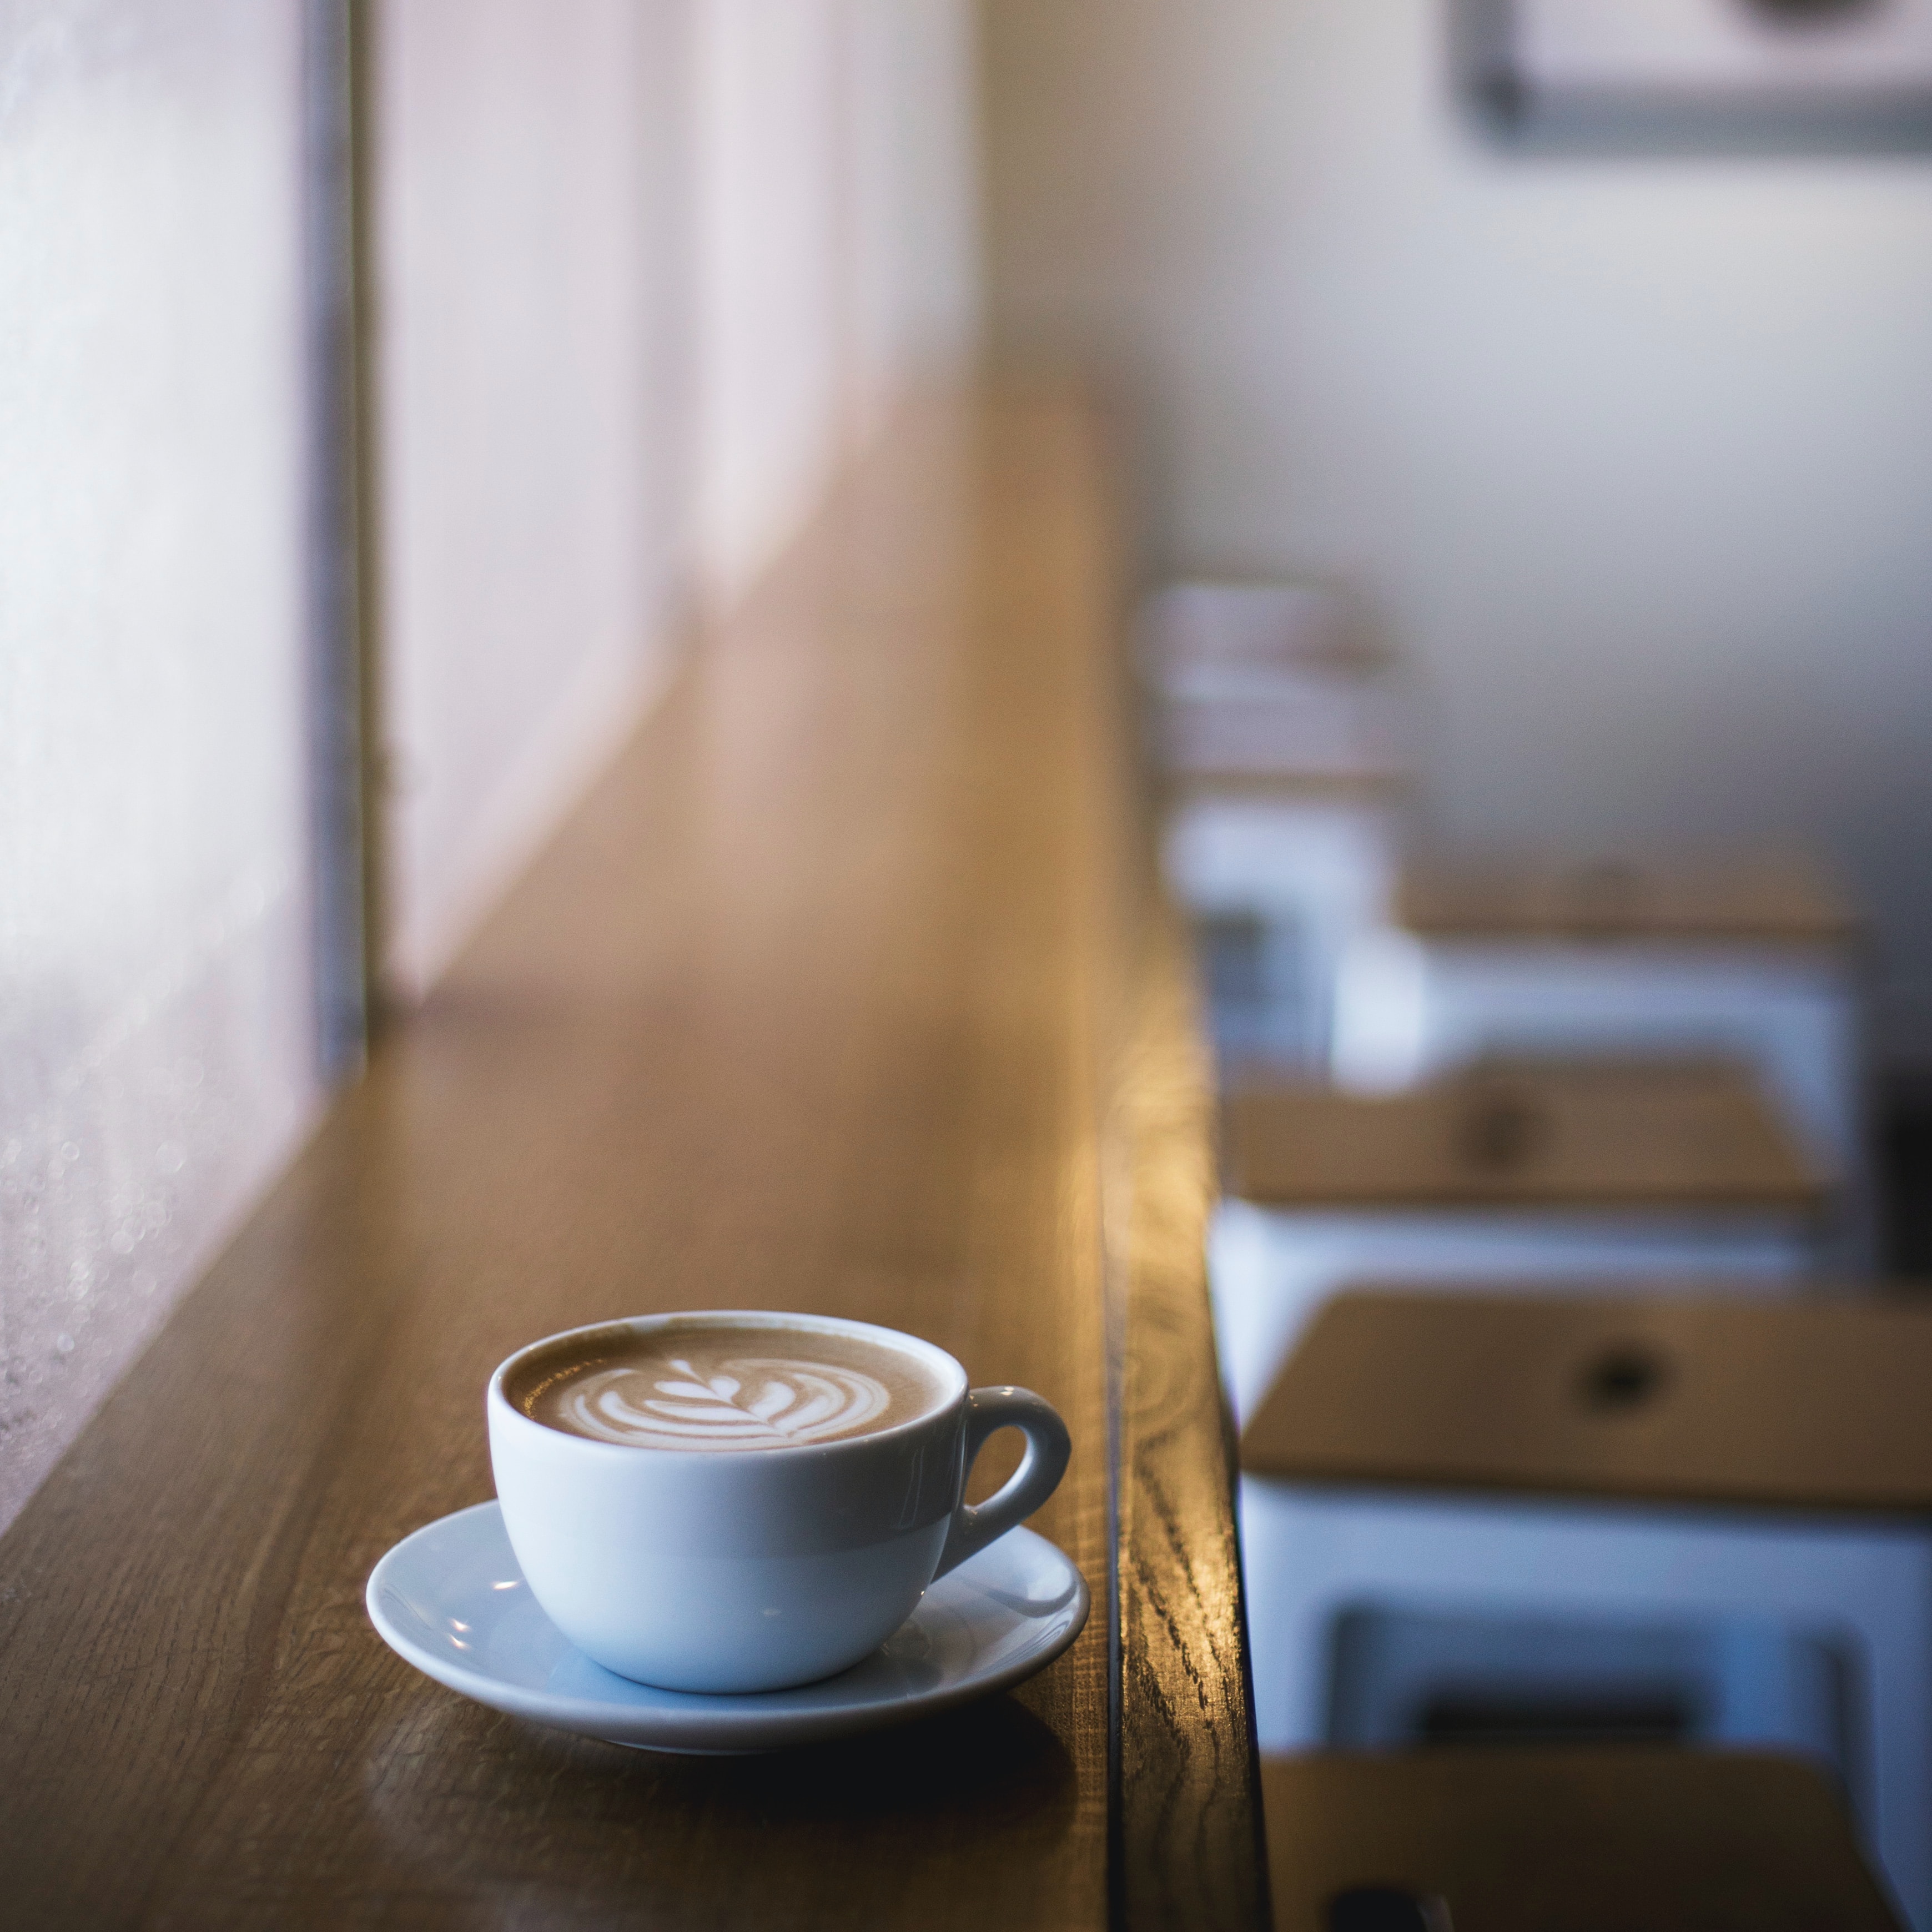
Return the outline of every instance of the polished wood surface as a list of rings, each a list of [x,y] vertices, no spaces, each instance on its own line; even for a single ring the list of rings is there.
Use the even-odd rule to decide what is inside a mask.
[[[1130,889],[1113,538],[1094,421],[1060,398],[921,410],[847,484],[725,632],[704,643],[650,723],[421,1010],[395,1030],[300,1160],[180,1310],[0,1544],[0,1898],[22,1926],[1100,1926],[1134,1904],[1118,1856],[1120,1809],[1144,1764],[1165,1766],[1171,1844],[1214,1837],[1203,1809],[1243,1788],[1241,1670],[1222,1462],[1198,1378],[1172,1405],[1175,1508],[1150,1528],[1130,1511],[1125,1569],[1186,1575],[1204,1612],[1151,1655],[1144,1630],[1111,1666],[1109,1334],[1141,1439],[1152,1431],[1130,1213],[1111,1223],[1103,1179],[1146,896]],[[832,1748],[742,1760],[673,1760],[560,1736],[479,1708],[415,1674],[375,1638],[361,1603],[370,1568],[406,1531],[490,1493],[481,1397],[493,1364],[535,1335],[628,1312],[719,1305],[833,1312],[913,1329],[953,1351],[976,1381],[1029,1385],[1060,1408],[1076,1444],[1067,1480],[1035,1524],[1080,1562],[1100,1611],[1069,1655],[1018,1691],[950,1717]],[[1184,1361],[1208,1350],[1205,1303],[1178,1298],[1156,1342]],[[1218,1920],[1254,1924],[1254,1877]],[[1186,1775],[1196,1753],[1226,1776]]]
[[[1224,1114],[1226,1186],[1229,1195],[1263,1203],[1298,1207],[1517,1206],[1555,1209],[1763,1208],[1804,1213],[1822,1205],[1826,1187],[1745,1071],[1720,1064],[1496,1060],[1423,1088],[1389,1096],[1361,1096],[1306,1085],[1253,1083],[1230,1096]]]
[[[1276,1932],[1331,1932],[1331,1901],[1351,1889],[1394,1891],[1437,1908],[1433,1925],[1463,1932],[1900,1932],[1860,1855],[1850,1826],[1826,1778],[1796,1760],[1746,1754],[1600,1749],[1564,1752],[1509,1748],[1272,1759],[1263,1764]]]
[[[1251,1474],[1286,1478],[1828,1510],[1932,1514],[1932,1308],[1918,1302],[1809,1291],[1804,1297],[1578,1295],[1573,1286],[1552,1294],[1351,1290],[1326,1304],[1244,1432],[1241,1462]]]
[[[1254,1720],[1246,1673],[1234,1512],[1232,1425],[1222,1400],[1208,1310],[1204,1261],[1205,1226],[1214,1190],[1210,1142],[1211,1072],[1195,1016],[1192,964],[1178,920],[1156,908],[1138,958],[1128,1048],[1112,1124],[1109,1251],[1124,1258],[1118,1496],[1121,1790],[1114,1816],[1123,1932],[1252,1925],[1267,1922]]]
[[[1816,866],[1800,855],[1776,854],[1743,857],[1726,863],[1632,863],[1613,860],[1565,866],[1542,860],[1480,866],[1424,860],[1406,866],[1397,884],[1395,910],[1396,923],[1433,938],[1820,944],[1844,942],[1856,926],[1850,905]]]

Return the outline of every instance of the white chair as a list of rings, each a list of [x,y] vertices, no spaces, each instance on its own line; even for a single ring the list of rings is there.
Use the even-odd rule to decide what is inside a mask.
[[[1141,612],[1140,657],[1144,673],[1157,690],[1173,694],[1214,687],[1214,680],[1268,674],[1326,673],[1362,680],[1386,668],[1387,660],[1368,635],[1363,612],[1352,594],[1336,584],[1290,580],[1193,579],[1174,580],[1148,597]]]
[[[1211,1298],[1224,1382],[1237,1421],[1245,1421],[1274,1381],[1307,1324],[1330,1298],[1354,1282],[1394,1283],[1450,1289],[1479,1279],[1503,1292],[1589,1293],[1615,1282],[1641,1283],[1660,1292],[1718,1281],[1738,1295],[1780,1294],[1816,1268],[1817,1238],[1804,1216],[1754,1213],[1551,1214],[1529,1210],[1360,1213],[1272,1210],[1232,1200],[1217,1208],[1208,1237]]]
[[[1852,1187],[1860,1186],[1864,1166],[1859,1031],[1850,914],[1809,868],[1786,860],[1671,872],[1598,866],[1566,872],[1530,866],[1476,874],[1410,866],[1394,887],[1390,923],[1351,933],[1335,968],[1330,1070],[1339,1083],[1355,1091],[1394,1091],[1490,1053],[1723,1054],[1751,1064],[1817,1158]]]
[[[1302,1328],[1326,1299],[1350,1281],[1600,1285],[1611,1280],[1730,1280],[1739,1293],[1764,1292],[1816,1270],[1821,1256],[1822,1180],[1743,1074],[1724,1066],[1544,1065],[1501,1063],[1408,1094],[1368,1098],[1288,1084],[1236,1092],[1224,1113],[1226,1193],[1210,1226],[1210,1277],[1223,1376],[1236,1416],[1243,1420],[1280,1371]]]
[[[1164,871],[1176,898],[1208,932],[1249,929],[1255,951],[1252,992],[1232,1018],[1246,1030],[1233,1036],[1251,1057],[1313,1070],[1329,1059],[1336,976],[1352,944],[1386,921],[1396,871],[1397,813],[1393,798],[1381,789],[1338,793],[1285,784],[1221,789],[1198,784],[1177,791],[1167,808],[1162,838]]]
[[[1359,614],[1342,592],[1319,585],[1199,582],[1178,583],[1150,600],[1144,619],[1143,659],[1154,700],[1154,752],[1167,794],[1162,847],[1166,874],[1178,898],[1205,924],[1241,932],[1252,951],[1246,997],[1222,1001],[1222,1042],[1242,1053],[1304,1066],[1326,1063],[1334,972],[1349,940],[1387,919],[1394,874],[1397,806],[1408,778],[1406,706],[1382,658],[1364,644]]]
[[[1390,1745],[1509,1728],[1558,1742],[1566,1726],[1618,1735],[1619,1703],[1693,1742],[1797,1750],[1833,1768],[1906,1914],[1920,1932],[1932,1928],[1932,1446],[1921,1417],[1932,1372],[1932,1311],[1852,1298],[1505,1297],[1482,1294],[1350,1294],[1331,1304],[1244,1431],[1240,1515],[1258,1736],[1264,1751]]]
[[[1864,1730],[1847,1789],[1900,1900],[1918,1932],[1932,1928],[1932,1876],[1924,1807],[1932,1798],[1932,1538],[1920,1526],[1758,1521],[1702,1511],[1348,1492],[1248,1477],[1240,1484],[1240,1520],[1258,1740],[1264,1752],[1309,1750],[1330,1744],[1330,1660],[1343,1620],[1366,1609],[1392,1606],[1516,1624],[1520,1650],[1550,1625],[1584,1628],[1619,1619],[1633,1630],[1702,1625],[1714,1645],[1754,1641],[1779,1656],[1808,1638],[1850,1659],[1861,1685],[1852,1728]],[[1802,1712],[1758,1708],[1743,1694],[1706,1738],[1804,1749],[1813,1733]]]

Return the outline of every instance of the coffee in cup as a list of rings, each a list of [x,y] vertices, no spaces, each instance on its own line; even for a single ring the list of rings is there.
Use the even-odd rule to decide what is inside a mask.
[[[826,1330],[684,1322],[662,1330],[599,1330],[527,1353],[506,1384],[506,1396],[519,1412],[548,1426],[602,1442],[655,1449],[749,1453],[837,1440],[891,1428],[927,1414],[946,1400],[950,1381],[901,1346],[884,1347],[862,1336]]]
[[[729,1311],[635,1318],[574,1330],[518,1351],[492,1377],[487,1402],[492,1461],[506,1531],[534,1596],[562,1633],[592,1659],[623,1676],[669,1689],[711,1693],[779,1689],[836,1674],[868,1655],[908,1617],[928,1584],[1034,1511],[1056,1487],[1070,1453],[1065,1425],[1041,1397],[1014,1388],[971,1390],[954,1358],[920,1339],[867,1324],[804,1316]],[[1021,1429],[1028,1445],[1019,1467],[995,1496],[976,1507],[963,1502],[967,1474],[982,1443],[1005,1426]]]

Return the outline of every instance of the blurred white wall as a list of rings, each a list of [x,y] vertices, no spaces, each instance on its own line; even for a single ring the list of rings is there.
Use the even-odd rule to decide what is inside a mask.
[[[702,590],[716,604],[731,602],[797,529],[833,466],[879,427],[907,383],[950,373],[973,354],[978,321],[976,107],[969,0],[698,0],[696,63],[698,395],[698,555]]]
[[[848,316],[848,390],[854,429],[860,441],[877,431],[906,386],[954,378],[976,358],[980,327],[979,101],[972,0],[845,0],[848,112],[844,145],[852,244]]]
[[[377,46],[384,705],[389,772],[388,956],[397,992],[421,994],[660,688],[692,605],[725,606],[742,594],[804,520],[837,464],[881,422],[905,385],[969,356],[977,322],[974,50],[967,0],[390,0]]]
[[[682,9],[601,0],[398,0],[375,10],[377,356],[383,725],[388,765],[387,952],[398,991],[418,994],[448,963],[484,909],[631,726],[664,662],[677,608],[686,472],[679,202],[684,172]]]
[[[700,366],[698,500],[699,556],[707,591],[728,601],[799,524],[842,449],[846,428],[846,352],[851,241],[843,171],[846,77],[840,0],[706,0],[698,8],[698,307]]]
[[[6,0],[0,6],[0,1528],[4,1526],[301,1136],[317,1103],[310,946],[305,730],[300,6],[290,0]]]
[[[1442,0],[987,0],[988,332],[1006,353],[1096,356],[1142,409],[1152,559],[1160,570],[1323,571],[1356,579],[1429,687],[1427,814],[1451,838],[1555,842],[1587,849],[1805,838],[1834,854],[1878,920],[1880,1046],[1898,1059],[1932,1056],[1932,761],[1924,747],[1932,703],[1932,158],[1564,158],[1500,152],[1460,121],[1442,74]]]

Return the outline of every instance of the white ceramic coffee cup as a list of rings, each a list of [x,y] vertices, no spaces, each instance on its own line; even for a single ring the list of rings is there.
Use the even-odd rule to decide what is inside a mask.
[[[928,1584],[1039,1508],[1057,1486],[1070,1454],[1066,1425],[1042,1397],[1013,1387],[969,1389],[962,1367],[944,1352],[910,1335],[861,1322],[788,1314],[724,1311],[649,1316],[596,1324],[530,1344],[501,1364],[490,1382],[486,1404],[492,1464],[506,1528],[526,1580],[543,1610],[575,1646],[614,1672],[663,1688],[708,1693],[773,1690],[823,1678],[860,1661],[906,1621]],[[507,1399],[505,1382],[530,1354],[599,1334],[645,1335],[682,1325],[835,1333],[913,1357],[944,1391],[934,1406],[908,1420],[854,1437],[752,1452],[644,1447],[592,1439],[532,1420]],[[1019,1468],[994,1496],[976,1507],[962,1502],[968,1472],[983,1442],[1006,1426],[1022,1430],[1027,1444]]]

